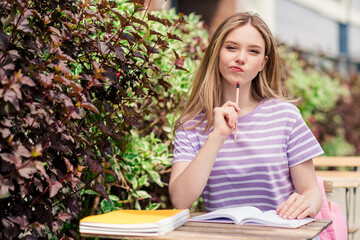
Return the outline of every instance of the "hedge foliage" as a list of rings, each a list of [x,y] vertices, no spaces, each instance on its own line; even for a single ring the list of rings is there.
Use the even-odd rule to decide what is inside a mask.
[[[97,197],[101,195],[109,204],[115,200],[109,197],[106,181],[116,182],[117,201],[132,203],[139,199],[150,197],[140,186],[150,178],[162,187],[155,163],[138,162],[128,150],[131,130],[143,127],[147,122],[145,117],[153,111],[152,100],[163,101],[158,89],[167,90],[171,85],[164,79],[173,70],[183,68],[179,65],[180,57],[175,51],[171,51],[172,60],[171,69],[162,69],[153,57],[169,49],[169,40],[181,41],[172,31],[179,24],[184,22],[181,15],[174,19],[160,18],[148,12],[143,0],[121,1],[82,1],[78,0],[58,1],[5,0],[0,3],[1,18],[0,39],[0,141],[1,173],[0,177],[1,239],[23,238],[28,239],[77,238],[77,234],[64,223],[75,216],[81,217],[97,210]],[[158,144],[160,157],[154,160],[151,155],[146,157],[162,167],[161,154],[167,151],[165,146],[155,140]],[[154,23],[162,25],[167,29],[161,32],[155,31],[149,26]],[[138,173],[141,179],[135,181]]]

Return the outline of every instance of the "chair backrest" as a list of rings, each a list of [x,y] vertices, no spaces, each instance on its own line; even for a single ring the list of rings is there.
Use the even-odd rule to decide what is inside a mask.
[[[333,183],[332,181],[324,180],[323,183],[325,192],[330,193],[333,191]]]
[[[313,159],[314,166],[317,167],[324,167],[322,166],[329,167],[360,167],[360,156],[324,156],[320,157],[317,157]]]

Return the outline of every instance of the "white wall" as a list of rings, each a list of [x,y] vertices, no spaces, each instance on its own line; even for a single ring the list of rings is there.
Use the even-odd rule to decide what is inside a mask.
[[[297,45],[306,50],[312,51],[313,50],[323,52],[331,56],[335,56],[338,54],[339,44],[339,30],[338,23],[332,19],[322,15],[315,11],[297,3],[295,1],[281,0],[277,0],[275,18],[276,16],[276,29],[275,34],[279,40],[292,45]]]
[[[358,60],[360,57],[360,0],[237,0],[237,6],[236,11],[250,11],[259,13],[261,17],[265,20],[271,30],[279,40],[292,45],[296,45],[305,50],[310,51],[320,51],[332,57],[339,57],[339,23],[349,24],[348,47],[349,55]]]
[[[349,26],[349,43],[348,47],[349,49],[349,53],[350,57],[360,62],[360,27]]]

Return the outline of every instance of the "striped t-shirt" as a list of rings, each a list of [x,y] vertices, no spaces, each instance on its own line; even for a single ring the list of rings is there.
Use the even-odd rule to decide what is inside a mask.
[[[289,168],[322,154],[323,150],[314,136],[304,121],[298,108],[292,104],[281,100],[272,99],[261,101],[257,108],[250,113],[238,118],[237,141],[232,134],[228,137],[217,155],[212,171],[203,192],[203,197],[206,210],[211,211],[222,208],[240,206],[255,206],[263,210],[276,209],[278,205],[287,199],[295,191],[290,176]],[[206,122],[191,130],[178,129],[175,135],[174,154],[173,163],[180,161],[192,161],[203,145],[212,129],[203,134]],[[195,119],[185,123],[184,127],[193,126],[201,120],[204,115],[199,115]]]

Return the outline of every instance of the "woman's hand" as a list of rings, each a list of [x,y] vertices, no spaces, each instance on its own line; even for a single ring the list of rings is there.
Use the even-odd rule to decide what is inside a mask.
[[[218,134],[223,137],[226,138],[230,135],[237,126],[238,113],[240,113],[240,108],[233,102],[229,101],[224,104],[224,105],[220,107],[216,107],[214,110],[214,128],[213,132]]]
[[[310,202],[305,195],[301,195],[297,193],[293,193],[286,201],[280,204],[276,210],[276,211],[280,217],[287,219],[302,219],[309,216],[310,217],[315,217],[316,212]]]

